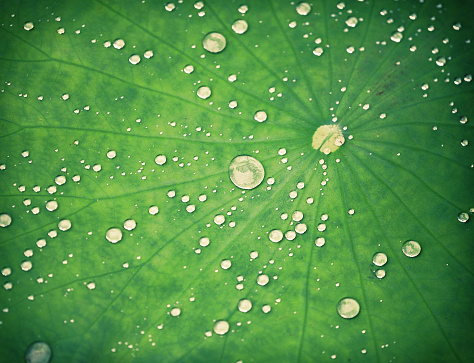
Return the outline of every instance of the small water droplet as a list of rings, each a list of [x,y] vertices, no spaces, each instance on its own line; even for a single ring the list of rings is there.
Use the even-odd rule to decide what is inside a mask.
[[[112,159],[116,157],[116,151],[113,150],[109,150],[107,153],[107,157],[110,159]]]
[[[34,27],[34,26],[33,22],[26,22],[24,25],[24,29],[27,31],[29,31],[33,29]]]
[[[311,5],[306,2],[300,2],[296,7],[296,12],[300,15],[304,16],[308,15],[311,11]]]
[[[403,35],[402,33],[397,31],[397,32],[392,33],[391,36],[391,40],[397,43],[401,42],[402,38],[403,40]]]
[[[321,247],[324,246],[325,242],[325,238],[321,237],[320,237],[315,240],[315,244],[317,247]]]
[[[206,35],[203,39],[203,46],[206,51],[213,53],[218,53],[224,50],[226,46],[226,38],[221,34],[217,32],[211,32]]]
[[[383,269],[377,269],[375,272],[376,277],[380,279],[384,278],[386,274],[386,271]]]
[[[280,242],[283,238],[283,234],[281,230],[275,230],[277,229],[273,230],[269,233],[269,238],[272,242],[276,243]]]
[[[181,309],[176,307],[172,309],[170,313],[172,315],[170,316],[176,317],[180,315],[181,313]]]
[[[247,5],[241,5],[238,9],[238,10],[241,14],[245,14],[248,10],[249,9]]]
[[[322,232],[326,230],[326,225],[323,223],[320,224],[319,223],[317,227],[318,231]]]
[[[134,65],[135,65],[139,63],[141,59],[139,55],[135,54],[131,56],[130,55],[129,62]]]
[[[458,221],[464,223],[468,222],[469,218],[470,218],[468,213],[466,212],[463,212],[459,213],[457,217]]]
[[[199,97],[202,99],[206,99],[210,97],[212,92],[211,93],[211,89],[207,86],[202,86],[198,88],[197,93],[198,97]]]
[[[230,260],[226,259],[221,261],[221,268],[226,270],[230,268],[232,264]]]
[[[96,287],[95,283],[94,282],[91,282],[87,283],[86,287],[90,290],[94,290]]]
[[[235,185],[239,188],[248,190],[253,189],[260,185],[263,180],[265,176],[264,166],[256,159],[250,156],[245,155],[241,155],[234,158],[231,162],[229,166],[229,175],[232,182]]]
[[[262,274],[257,277],[257,283],[262,286],[266,285],[267,283],[268,285],[269,279],[268,275]]]
[[[31,270],[32,266],[32,262],[30,261],[23,261],[20,265],[20,266],[23,271],[27,271]]]
[[[263,307],[262,305],[262,310],[265,314],[270,312],[271,310],[271,306],[269,305],[264,305]]]
[[[373,264],[374,264],[377,266],[382,266],[386,264],[388,260],[386,254],[381,252],[374,254],[372,260]]]
[[[152,50],[148,50],[144,52],[144,56],[147,60],[148,59],[152,58],[154,54]]]
[[[214,223],[218,225],[222,225],[225,221],[225,216],[223,215],[216,215],[214,218]]]
[[[347,18],[345,22],[347,26],[354,28],[358,23],[358,19],[355,17],[351,17]]]
[[[463,139],[461,142],[461,145],[465,147],[466,146],[468,146],[469,142],[467,139]]]
[[[66,183],[66,177],[62,175],[55,177],[55,183],[58,185],[62,185]]]
[[[313,54],[317,56],[321,56],[322,55],[324,51],[322,47],[317,47],[313,50]]]
[[[359,304],[355,299],[347,297],[340,300],[337,305],[337,311],[341,317],[345,318],[346,319],[351,319],[355,317],[359,314],[360,310],[360,306]]]
[[[165,9],[170,12],[174,10],[175,8],[175,4],[173,3],[168,3],[165,5]]]
[[[136,227],[136,221],[132,219],[129,219],[125,221],[123,227],[124,225],[124,229],[129,230],[129,231],[135,229]]]
[[[59,221],[58,226],[59,230],[64,231],[66,231],[70,229],[72,225],[70,220],[66,219]]]
[[[258,258],[258,254],[259,255],[257,251],[254,251],[250,252],[250,258],[254,259]]]
[[[0,227],[6,227],[10,225],[12,221],[12,219],[10,215],[9,214],[3,213],[4,214],[0,214]]]
[[[242,34],[246,32],[248,29],[248,23],[244,20],[237,20],[232,24],[232,28],[234,32],[238,34]]]
[[[265,111],[257,111],[254,116],[254,119],[259,122],[263,122],[267,120],[267,115]]]
[[[116,39],[113,44],[113,47],[116,49],[122,49],[125,45],[125,41],[122,39]]]
[[[229,323],[226,321],[222,320],[215,322],[213,329],[215,333],[219,335],[223,335],[227,333],[229,330]]]
[[[239,301],[238,306],[239,311],[246,313],[252,309],[252,302],[249,300],[247,299],[243,299]]]
[[[118,228],[110,228],[106,233],[106,238],[109,242],[114,243],[121,241],[122,237],[122,231]]]
[[[418,256],[421,252],[421,247],[419,243],[415,241],[409,240],[405,242],[402,247],[402,250],[405,255],[409,257],[414,257]]]
[[[1,272],[3,276],[9,276],[11,273],[11,269],[10,267],[6,267],[2,269]]]
[[[441,67],[445,65],[446,63],[446,58],[444,57],[438,57],[436,60],[436,64]]]
[[[186,65],[183,70],[185,73],[189,74],[193,72],[194,70],[194,66],[192,65]]]
[[[159,210],[158,206],[153,206],[149,207],[149,214],[154,215],[156,215],[159,211]]]
[[[307,230],[307,228],[306,224],[302,223],[300,223],[296,225],[295,229],[296,233],[300,234],[304,234]]]
[[[31,344],[27,349],[25,355],[26,362],[31,363],[48,363],[51,358],[51,348],[47,343],[40,341]]]

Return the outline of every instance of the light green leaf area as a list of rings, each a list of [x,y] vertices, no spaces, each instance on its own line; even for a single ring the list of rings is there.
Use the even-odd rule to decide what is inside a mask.
[[[338,360],[357,362],[473,362],[473,181],[473,44],[473,7],[471,1],[313,1],[307,6],[288,1],[176,1],[172,3],[122,0],[75,1],[27,0],[1,3],[0,212],[0,349],[3,362],[22,362],[31,343],[39,341],[49,344],[52,362],[314,362]],[[237,185],[230,179],[229,166],[236,156],[250,156],[262,164],[265,174],[258,186],[259,163],[232,168]],[[348,297],[359,303],[360,311],[352,318],[337,309],[340,300]],[[418,241],[422,253],[411,258],[401,249],[406,241]],[[219,37],[205,50],[202,39],[212,31],[225,37],[225,49]],[[105,236],[110,228],[120,229],[122,240],[112,244]],[[388,258],[381,267],[373,263],[373,255],[380,252]]]

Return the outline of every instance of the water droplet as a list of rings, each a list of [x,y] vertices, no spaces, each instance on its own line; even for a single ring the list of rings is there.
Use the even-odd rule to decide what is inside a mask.
[[[251,310],[252,308],[252,303],[250,300],[246,299],[243,299],[239,301],[238,306],[239,311],[245,313]]]
[[[317,47],[313,50],[313,54],[317,56],[321,56],[322,55],[324,51],[322,47]]]
[[[155,163],[159,165],[162,165],[166,163],[167,159],[165,155],[157,155],[155,158]]]
[[[124,225],[124,229],[129,230],[129,231],[135,229],[136,227],[136,221],[132,219],[129,219],[125,221],[123,227]]]
[[[460,119],[460,123],[462,124],[466,124],[468,122],[468,118],[465,116],[461,116]]]
[[[235,101],[230,101],[229,104],[229,108],[232,108],[233,109],[237,107],[237,102]]]
[[[302,223],[300,223],[296,225],[295,230],[298,234],[303,234],[307,231],[307,227],[306,224]]]
[[[113,47],[116,49],[122,49],[125,45],[125,41],[122,39],[116,39],[113,44]]]
[[[62,175],[55,177],[55,183],[58,185],[62,185],[66,183],[66,177]]]
[[[283,234],[281,230],[272,230],[269,234],[269,238],[271,242],[277,243],[281,241],[283,237]]]
[[[325,238],[321,237],[317,238],[315,241],[315,245],[318,247],[322,247],[325,243]]]
[[[238,9],[238,10],[241,14],[245,14],[248,10],[249,9],[247,5],[241,5]]]
[[[130,55],[129,62],[134,65],[135,65],[139,63],[141,59],[139,55],[135,54],[131,56]]]
[[[175,8],[175,4],[173,3],[168,3],[165,5],[165,9],[170,12],[174,10]]]
[[[9,276],[11,273],[11,269],[10,267],[6,267],[2,269],[1,272],[3,276]]]
[[[201,1],[199,1],[195,3],[194,6],[197,10],[199,10],[203,8],[204,7],[204,3]]]
[[[441,67],[445,65],[446,63],[446,58],[444,57],[438,57],[436,60],[436,64]]]
[[[468,213],[464,212],[462,212],[458,214],[457,218],[459,222],[466,223],[469,219],[470,218]]]
[[[209,245],[210,241],[208,237],[202,237],[199,241],[200,246],[205,247]]]
[[[349,215],[354,215],[355,211],[354,209],[349,209],[348,212]]]
[[[34,27],[34,26],[33,22],[26,22],[24,25],[24,29],[27,31],[29,31],[33,29]]]
[[[312,145],[314,149],[319,150],[323,153],[328,154],[337,150],[340,146],[344,144],[345,140],[341,128],[337,125],[324,125],[319,127],[316,131],[313,136]]]
[[[409,240],[405,242],[402,247],[402,250],[405,255],[409,257],[415,257],[419,255],[421,251],[421,247],[419,243],[415,241]]]
[[[149,209],[149,214],[154,215],[156,215],[159,211],[159,210],[158,206],[151,206]]]
[[[297,222],[302,220],[303,218],[304,217],[302,212],[300,211],[294,211],[292,215],[292,217],[293,221],[297,221]]]
[[[31,363],[48,363],[51,358],[51,349],[48,344],[44,342],[39,341],[35,342],[28,347],[25,353],[26,362]]]
[[[173,308],[170,313],[172,315],[170,316],[176,317],[180,315],[181,313],[181,309],[179,308]]]
[[[218,225],[222,225],[225,221],[225,216],[223,215],[216,215],[214,218],[214,223]]]
[[[403,38],[403,34],[400,32],[395,32],[391,34],[391,40],[397,43],[399,43]]]
[[[469,142],[467,139],[465,139],[461,141],[461,145],[465,147],[466,146],[468,146]]]
[[[248,29],[248,23],[244,20],[237,20],[232,24],[232,28],[234,32],[238,34],[242,34],[246,32]]]
[[[70,220],[66,219],[59,221],[58,226],[59,230],[64,231],[66,231],[70,229],[72,225]]]
[[[12,219],[10,215],[5,213],[4,214],[0,214],[0,227],[6,227],[10,225],[12,221]]]
[[[262,286],[266,285],[267,283],[268,285],[269,279],[268,275],[262,274],[257,277],[257,283]]]
[[[94,290],[96,287],[95,283],[94,282],[91,282],[87,283],[86,287],[90,290]]]
[[[45,239],[39,239],[36,243],[36,245],[39,247],[37,248],[42,248],[46,246],[47,244]]]
[[[267,115],[265,111],[257,111],[254,116],[254,119],[259,122],[263,122],[267,120]]]
[[[236,186],[241,189],[246,189],[248,190],[253,189],[260,185],[264,178],[265,174],[264,168],[262,164],[256,159],[250,156],[245,155],[241,155],[234,158],[231,162],[229,166],[229,175],[232,182]]]
[[[383,269],[379,269],[375,271],[375,273],[376,277],[380,279],[385,277],[386,273],[387,272]]]
[[[196,209],[195,205],[191,204],[191,205],[186,206],[186,211],[189,213],[193,213],[195,210]]]
[[[23,271],[27,271],[31,270],[32,266],[32,262],[30,261],[23,261],[20,265],[20,266]]]
[[[209,87],[207,86],[202,86],[198,88],[197,93],[198,97],[199,97],[202,99],[206,99],[210,97],[211,95],[211,91]]]
[[[229,330],[229,323],[226,321],[222,320],[215,322],[213,329],[215,333],[219,335],[223,335],[227,333]]]
[[[304,16],[309,14],[311,10],[311,5],[306,2],[301,2],[296,6],[296,10],[298,14]]]
[[[110,228],[106,233],[106,238],[109,242],[114,243],[121,241],[122,237],[122,231],[118,228]]]
[[[341,317],[345,318],[346,319],[350,319],[355,317],[359,314],[360,310],[360,306],[359,304],[355,299],[351,298],[343,298],[338,302],[337,307],[337,311]]]
[[[380,252],[375,254],[374,253],[372,260],[373,264],[374,264],[377,266],[382,266],[386,264],[388,259],[385,253]]]
[[[112,150],[111,150],[106,153],[108,154],[106,154],[109,159],[112,159],[116,157],[116,151]]]
[[[351,17],[347,18],[345,22],[347,26],[354,28],[358,23],[358,19],[355,17]]]
[[[226,46],[226,39],[222,34],[215,32],[211,32],[206,35],[203,39],[203,46],[206,51],[213,53],[218,53],[224,50]]]
[[[230,260],[226,259],[221,261],[221,265],[222,269],[225,269],[226,270],[230,268],[232,264]]]
[[[152,58],[154,54],[152,50],[148,50],[144,52],[144,56],[147,60],[148,59]]]
[[[193,65],[186,65],[183,70],[184,70],[185,73],[189,74],[193,72],[194,70],[194,69]]]
[[[265,313],[269,313],[271,310],[271,306],[269,305],[266,305],[262,306],[262,311]]]
[[[13,286],[11,282],[6,282],[3,286],[5,290],[11,290]]]
[[[317,227],[318,231],[322,232],[326,230],[326,225],[323,223],[319,224]]]
[[[291,230],[290,230],[285,233],[285,238],[290,241],[294,240],[296,237],[296,232]]]

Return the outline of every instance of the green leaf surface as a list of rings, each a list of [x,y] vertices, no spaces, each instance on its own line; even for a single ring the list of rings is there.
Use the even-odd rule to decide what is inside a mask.
[[[1,2],[0,61],[1,86],[0,123],[0,280],[0,349],[3,362],[22,362],[30,344],[39,340],[51,346],[52,362],[300,362],[343,360],[357,362],[473,362],[473,235],[470,217],[474,211],[472,138],[473,98],[472,1],[312,1],[307,16],[304,4],[278,0],[177,2],[114,0],[78,1],[25,0]],[[241,190],[229,177],[230,162],[238,155],[250,155],[262,164],[266,175],[260,185]],[[216,54],[205,49],[202,40],[210,31],[224,35],[226,48]],[[349,296],[361,306],[358,315],[350,320],[339,315],[338,302]],[[421,245],[420,255],[408,258],[401,246],[410,239]],[[110,228],[120,228],[123,238],[115,244],[105,238]],[[246,20],[249,29],[240,35],[231,28],[235,20]],[[380,267],[373,263],[373,255],[384,252],[389,262]],[[214,323],[228,321],[230,331],[220,336]],[[279,243],[269,240],[274,229],[285,234]],[[242,298],[253,304],[249,312],[238,310]],[[213,92],[207,99],[197,96],[204,85]],[[245,178],[253,173],[244,167],[235,171]],[[258,122],[256,112],[265,111],[266,120]],[[154,162],[158,155],[166,156],[165,164]]]

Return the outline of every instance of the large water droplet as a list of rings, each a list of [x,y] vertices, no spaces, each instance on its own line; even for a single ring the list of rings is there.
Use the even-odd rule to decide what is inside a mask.
[[[207,86],[202,86],[198,88],[197,93],[198,97],[199,97],[202,99],[206,99],[210,97],[211,95],[211,91],[209,87]]]
[[[72,225],[70,220],[66,219],[62,220],[58,223],[58,228],[62,231],[66,231],[70,229]]]
[[[319,127],[316,131],[313,136],[312,145],[315,150],[319,149],[322,153],[328,154],[337,150],[340,146],[344,144],[345,140],[341,128],[337,125],[324,125]]]
[[[125,41],[122,39],[116,39],[113,44],[114,48],[118,49],[122,49],[125,45]]]
[[[296,6],[296,10],[299,15],[303,15],[304,16],[309,14],[311,10],[311,5],[306,2],[301,2]]]
[[[397,43],[399,43],[403,38],[403,34],[400,32],[393,32],[391,36],[391,40]]]
[[[221,268],[226,270],[230,268],[232,264],[230,260],[226,259],[221,261]]]
[[[167,159],[165,155],[157,155],[155,159],[155,163],[159,165],[162,165],[166,163]]]
[[[215,32],[211,32],[206,35],[203,39],[203,45],[204,49],[212,53],[218,53],[224,50],[226,46],[226,39],[222,34]]]
[[[386,254],[380,252],[373,255],[373,260],[372,258],[373,263],[377,266],[382,266],[386,264],[388,259],[387,258]]]
[[[239,311],[245,313],[251,310],[252,308],[252,304],[250,300],[246,299],[243,299],[239,301],[238,306]]]
[[[404,243],[402,247],[402,250],[405,255],[409,257],[414,257],[418,256],[421,252],[421,247],[419,243],[415,241],[409,240]]]
[[[130,55],[129,62],[134,65],[135,65],[139,63],[141,59],[139,55],[135,54],[131,56]]]
[[[106,233],[106,238],[109,242],[114,243],[121,241],[122,237],[122,231],[118,228],[110,228]]]
[[[347,297],[340,300],[337,305],[337,311],[341,317],[345,318],[346,319],[350,319],[355,317],[359,314],[360,310],[360,306],[359,304],[355,299]]]
[[[281,241],[283,237],[283,234],[281,230],[272,230],[269,234],[269,238],[271,242],[277,243]]]
[[[20,266],[23,271],[28,271],[32,269],[32,262],[27,260],[28,261],[23,261],[20,265]]]
[[[469,214],[466,212],[462,212],[458,214],[457,218],[459,222],[466,223],[469,219]]]
[[[244,20],[237,20],[232,24],[232,28],[234,32],[238,34],[242,34],[246,32],[248,29],[248,23]]]
[[[34,26],[33,22],[26,22],[24,25],[24,29],[27,31],[29,31],[33,29],[34,27]]]
[[[267,283],[268,285],[269,279],[268,275],[262,274],[257,277],[257,283],[262,286],[266,285]]]
[[[0,214],[0,227],[6,227],[10,225],[12,221],[12,219],[10,215],[5,213],[4,214]]]
[[[214,223],[218,225],[222,225],[225,221],[225,216],[223,215],[216,215],[214,218]]]
[[[315,245],[318,247],[322,247],[325,243],[325,238],[321,237],[318,237],[315,241]]]
[[[25,356],[26,362],[31,363],[48,363],[51,358],[51,348],[47,343],[39,341],[32,344],[26,349]]]
[[[132,219],[129,219],[124,222],[124,228],[127,230],[132,230],[136,228],[136,221]]]
[[[181,313],[181,309],[179,308],[175,308],[177,307],[173,308],[170,312],[171,316],[176,317],[180,315]]]
[[[345,22],[347,26],[354,28],[358,23],[358,19],[355,17],[351,17],[347,18]]]
[[[231,162],[229,166],[229,175],[232,182],[235,185],[239,188],[248,190],[253,189],[260,185],[264,178],[265,174],[264,168],[262,164],[256,159],[250,156],[245,155],[241,155],[234,158]]]
[[[267,115],[265,111],[257,111],[254,116],[254,119],[259,122],[263,122],[267,120]]]
[[[213,329],[216,334],[222,335],[226,334],[229,330],[229,323],[226,321],[222,320],[215,322]]]

